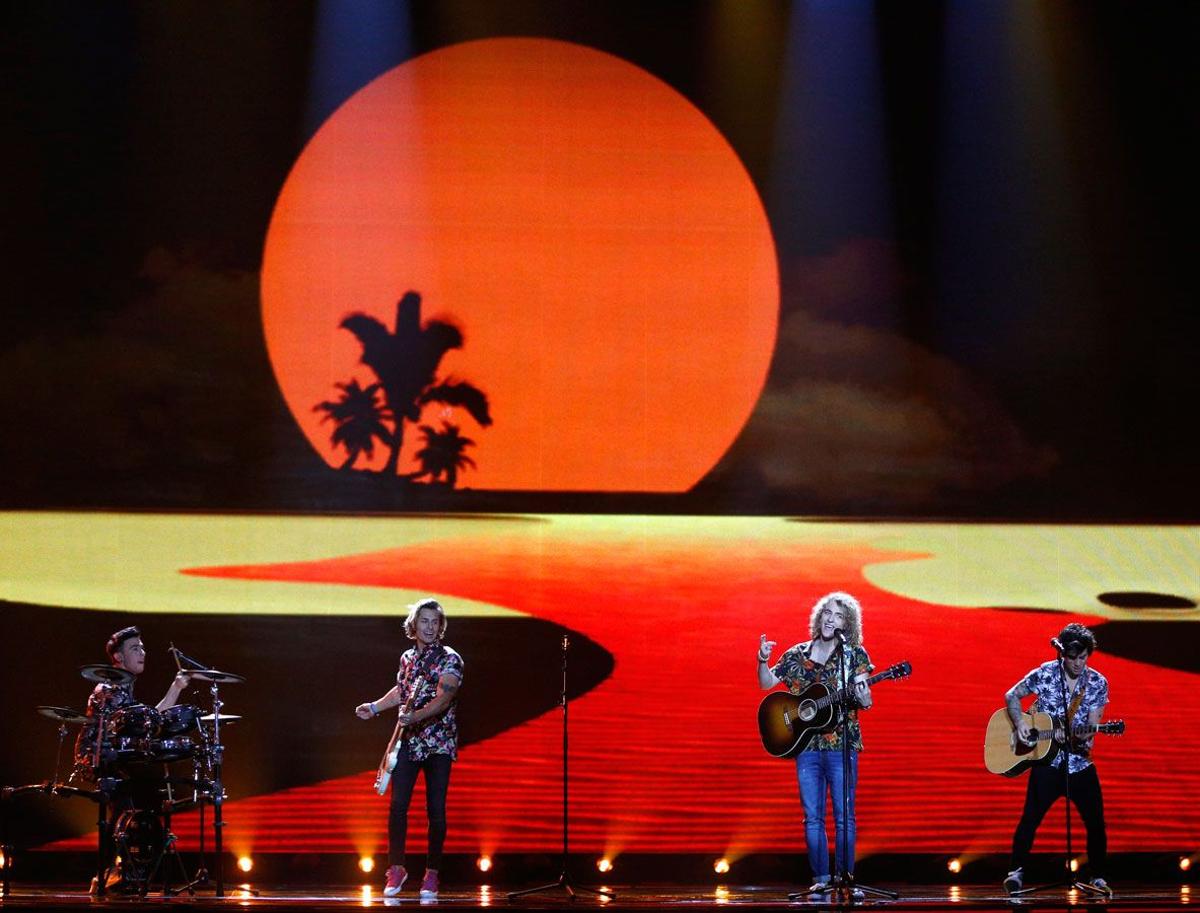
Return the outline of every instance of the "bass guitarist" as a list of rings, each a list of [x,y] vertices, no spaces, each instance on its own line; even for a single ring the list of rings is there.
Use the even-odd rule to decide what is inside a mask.
[[[1006,706],[1018,738],[1028,744],[1031,740],[1031,722],[1020,706],[1023,698],[1036,695],[1035,708],[1055,720],[1057,739],[1065,744],[1065,751],[1058,752],[1050,763],[1034,765],[1030,770],[1024,808],[1013,837],[1011,869],[1003,884],[1010,894],[1022,890],[1025,865],[1030,855],[1038,826],[1055,801],[1064,795],[1065,779],[1062,766],[1066,757],[1070,796],[1084,822],[1087,836],[1087,851],[1094,889],[1108,896],[1112,893],[1105,879],[1107,841],[1101,786],[1091,758],[1092,737],[1079,741],[1070,735],[1077,727],[1097,727],[1110,696],[1106,678],[1087,664],[1096,647],[1095,635],[1084,625],[1072,622],[1050,641],[1060,660],[1045,662],[1032,670],[1005,694]]]
[[[795,695],[814,684],[822,684],[832,691],[841,687],[843,662],[848,666],[847,680],[853,682],[855,700],[861,709],[870,707],[872,701],[868,678],[872,665],[862,642],[861,606],[853,596],[838,591],[821,597],[811,609],[809,624],[811,639],[788,649],[774,666],[768,664],[776,643],[761,635],[757,669],[758,685],[768,691],[782,682]],[[837,873],[853,874],[855,847],[855,798],[858,753],[863,749],[857,708],[849,710],[850,775],[848,808],[843,808],[843,758],[840,726],[819,734],[795,757],[800,794],[804,812],[807,853],[814,880],[810,893],[819,894],[829,890],[831,878],[826,820],[826,795],[832,795],[835,821],[835,857]],[[855,889],[855,900],[863,896]]]
[[[389,863],[384,890],[385,897],[397,897],[406,881],[405,854],[408,810],[418,773],[424,771],[428,820],[428,855],[419,896],[424,900],[436,900],[439,887],[439,870],[446,833],[446,802],[452,762],[456,759],[458,735],[455,701],[462,681],[464,664],[460,654],[441,643],[448,622],[443,607],[434,599],[423,599],[410,606],[403,632],[417,644],[402,655],[395,685],[379,699],[358,705],[355,712],[360,719],[370,719],[393,707],[400,707],[395,731],[381,770],[381,779],[390,773],[383,769],[394,762],[389,819]]]

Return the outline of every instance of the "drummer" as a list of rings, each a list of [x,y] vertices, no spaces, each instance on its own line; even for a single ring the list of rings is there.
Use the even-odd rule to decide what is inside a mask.
[[[74,778],[97,782],[102,775],[116,777],[118,784],[109,797],[109,816],[103,841],[107,846],[104,854],[110,861],[106,883],[108,889],[128,889],[134,886],[125,880],[119,861],[114,861],[113,831],[123,812],[129,809],[151,809],[160,801],[157,781],[149,778],[146,766],[135,763],[113,765],[95,765],[97,733],[101,718],[107,723],[118,710],[138,704],[133,692],[136,679],[145,669],[146,650],[138,627],[130,626],[116,631],[107,641],[105,649],[115,670],[99,669],[112,675],[111,681],[99,681],[87,701],[87,720],[76,741]],[[174,706],[190,682],[190,678],[181,672],[175,678],[155,710],[162,711]],[[97,893],[97,881],[94,877],[90,893]]]
[[[88,699],[87,712],[88,722],[81,730],[76,743],[76,767],[93,767],[97,722],[102,710],[105,720],[122,707],[138,703],[133,692],[136,677],[145,670],[146,650],[138,626],[129,626],[116,631],[107,641],[105,648],[113,666],[130,674],[134,677],[123,683],[99,682]],[[190,678],[180,671],[155,709],[160,712],[176,705],[181,695],[190,683]]]

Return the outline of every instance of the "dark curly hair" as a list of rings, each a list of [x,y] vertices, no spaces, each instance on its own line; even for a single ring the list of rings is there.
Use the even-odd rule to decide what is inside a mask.
[[[1089,655],[1097,649],[1097,641],[1092,631],[1082,624],[1072,623],[1065,626],[1058,635],[1058,639],[1065,653],[1074,654],[1085,652]]]

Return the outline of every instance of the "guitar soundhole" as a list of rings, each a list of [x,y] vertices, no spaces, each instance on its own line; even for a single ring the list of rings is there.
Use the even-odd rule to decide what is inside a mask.
[[[800,706],[798,715],[801,720],[805,722],[809,722],[815,717],[816,713],[815,707],[811,703],[807,703]]]

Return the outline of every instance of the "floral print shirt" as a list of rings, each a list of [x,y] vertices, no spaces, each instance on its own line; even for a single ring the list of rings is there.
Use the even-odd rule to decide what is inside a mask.
[[[771,669],[776,678],[785,684],[791,693],[799,694],[812,684],[823,684],[832,692],[841,687],[841,671],[839,667],[839,658],[847,654],[842,650],[836,650],[825,663],[819,666],[810,658],[813,642],[809,641],[789,648]],[[872,667],[867,653],[861,645],[849,649],[849,679],[852,683],[858,677],[869,674]],[[805,750],[825,750],[838,751],[842,750],[841,727],[840,723],[831,731],[819,734]],[[852,750],[863,751],[860,725],[858,717],[859,708],[849,711],[849,735]]]
[[[1088,725],[1092,710],[1101,711],[1109,700],[1109,690],[1106,677],[1088,666],[1076,682],[1074,689],[1067,687],[1067,704],[1063,703],[1063,677],[1059,661],[1047,661],[1031,671],[1018,683],[1018,687],[1023,686],[1037,697],[1030,709],[1049,714],[1058,724],[1063,720],[1079,689],[1083,689],[1080,703],[1071,723],[1072,727]],[[1076,773],[1085,769],[1092,764],[1089,747],[1083,746],[1077,742],[1074,751],[1069,753],[1068,773]],[[1061,768],[1062,758],[1065,752],[1059,751],[1051,762],[1053,768]]]
[[[418,654],[418,647],[411,648],[403,654],[397,675],[397,684],[401,701],[398,714],[411,702],[410,711],[420,709],[435,698],[439,679],[444,675],[452,675],[462,682],[464,665],[462,657],[454,650],[439,644],[425,654]],[[409,760],[416,762],[422,761],[435,754],[446,754],[455,760],[457,756],[458,730],[456,716],[457,696],[443,713],[407,727],[403,739],[404,749]]]

